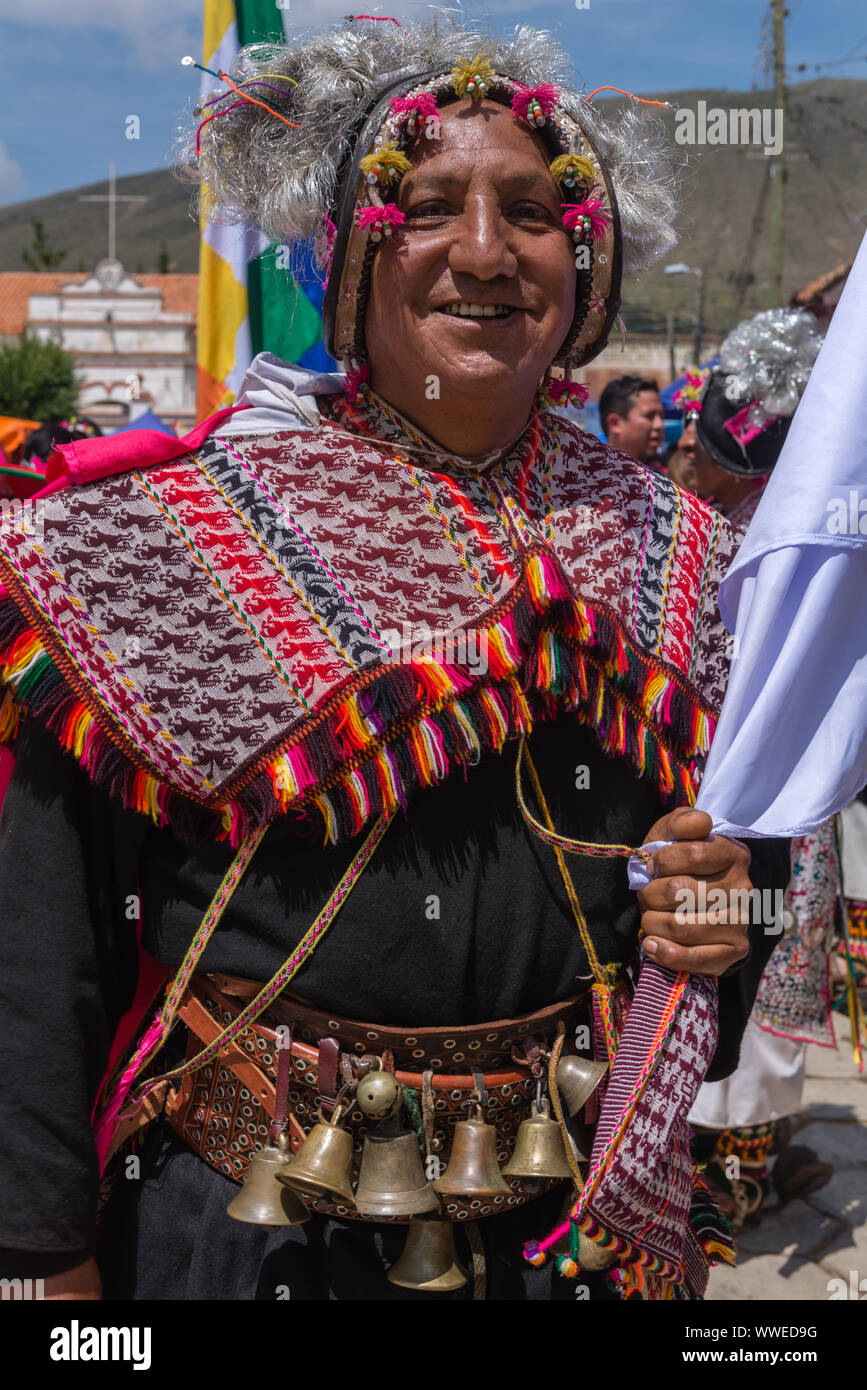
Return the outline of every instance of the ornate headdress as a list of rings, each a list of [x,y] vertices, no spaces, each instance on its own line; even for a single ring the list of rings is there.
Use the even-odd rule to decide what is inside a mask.
[[[684,422],[684,428],[692,420],[696,419],[701,414],[703,397],[710,374],[710,369],[700,367],[686,373],[684,384],[671,397],[673,406],[683,412]]]
[[[699,441],[716,464],[741,475],[759,475],[773,470],[823,341],[812,314],[800,309],[779,308],[763,311],[742,322],[722,342],[719,365],[710,376],[704,392],[696,428]]]
[[[540,138],[550,154],[551,173],[563,192],[563,224],[576,243],[577,284],[574,320],[555,361],[566,368],[581,366],[603,349],[619,307],[622,270],[647,267],[673,245],[676,178],[664,129],[633,106],[610,124],[565,81],[570,67],[566,55],[548,34],[522,25],[509,40],[455,27],[360,20],[304,39],[296,46],[254,45],[240,51],[230,75],[220,75],[229,89],[210,99],[194,145],[188,141],[183,156],[202,184],[212,220],[253,222],[278,243],[314,238],[318,262],[328,277],[324,311],[326,347],[363,377],[365,365],[364,317],[376,247],[404,221],[396,199],[414,141],[438,138],[440,108],[459,99],[498,101]]]

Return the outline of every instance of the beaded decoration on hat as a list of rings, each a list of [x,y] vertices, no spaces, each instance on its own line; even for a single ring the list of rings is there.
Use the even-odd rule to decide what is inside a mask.
[[[509,107],[515,119],[535,131],[555,154],[548,167],[564,194],[562,222],[575,244],[577,277],[575,313],[570,331],[555,363],[572,371],[602,350],[619,307],[621,264],[618,209],[603,163],[577,121],[558,105],[561,91],[552,82],[530,86],[495,71],[481,51],[470,60],[462,60],[448,72],[405,84],[380,101],[359,135],[353,164],[342,185],[346,201],[335,217],[344,234],[334,259],[342,268],[338,283],[330,279],[323,308],[327,345],[334,355],[356,366],[365,360],[364,324],[373,254],[378,244],[405,220],[396,202],[401,178],[412,166],[404,151],[418,138],[439,139],[441,106],[462,98],[496,101]],[[564,390],[558,385],[548,403],[564,404]],[[347,226],[348,199],[354,198],[351,228]]]

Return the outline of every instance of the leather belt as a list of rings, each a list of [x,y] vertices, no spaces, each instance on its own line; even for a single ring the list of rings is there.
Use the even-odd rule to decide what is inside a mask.
[[[528,1117],[537,1084],[520,1044],[526,1038],[552,1039],[559,1021],[570,1031],[590,1017],[588,994],[519,1018],[453,1028],[406,1029],[341,1019],[283,994],[260,1020],[246,1029],[211,1062],[183,1078],[165,1107],[173,1129],[209,1164],[236,1181],[243,1181],[254,1150],[267,1142],[276,1099],[277,1028],[286,1024],[292,1061],[288,1096],[289,1138],[296,1152],[315,1121],[323,1091],[328,1096],[364,1054],[382,1056],[403,1086],[419,1093],[426,1082],[433,1093],[435,1132],[440,1152],[448,1153],[455,1123],[468,1117],[467,1102],[478,1081],[471,1072],[437,1070],[443,1066],[467,1064],[482,1074],[488,1097],[487,1117],[496,1130],[499,1163],[507,1162],[520,1121]],[[189,1031],[188,1059],[213,1040],[261,986],[223,974],[208,975],[194,974],[178,1012]],[[520,1204],[552,1186],[548,1179],[532,1192],[515,1189],[512,1197],[483,1201],[449,1200],[448,1209],[453,1219],[485,1215]],[[353,1133],[358,1160],[366,1130],[364,1116],[354,1107],[343,1123]],[[321,1069],[328,1052],[321,1049],[322,1040],[335,1039],[337,1068],[326,1084]],[[323,1199],[310,1203],[318,1211],[352,1218],[358,1213]]]

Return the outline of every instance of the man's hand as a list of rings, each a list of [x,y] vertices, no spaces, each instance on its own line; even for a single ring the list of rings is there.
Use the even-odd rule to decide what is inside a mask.
[[[654,853],[650,865],[654,880],[637,895],[642,914],[643,950],[657,963],[677,972],[718,976],[749,953],[748,920],[739,921],[736,898],[734,910],[695,911],[701,902],[699,883],[704,880],[707,895],[713,887],[726,892],[752,889],[748,871],[751,857],[749,851],[724,837],[707,840],[713,822],[708,814],[682,806],[654,824],[644,842],[660,840],[678,841]],[[684,903],[684,890],[691,895]]]
[[[101,1300],[102,1294],[100,1273],[95,1260],[91,1258],[82,1264],[60,1275],[51,1276],[44,1281],[44,1300],[64,1301],[79,1300],[97,1301]]]

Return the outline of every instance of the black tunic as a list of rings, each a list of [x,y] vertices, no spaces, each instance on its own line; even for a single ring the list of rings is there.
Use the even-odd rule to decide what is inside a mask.
[[[93,1250],[98,1176],[88,1121],[115,1027],[132,1000],[136,980],[135,899],[140,899],[143,946],[162,963],[178,965],[234,853],[226,843],[191,846],[110,800],[44,730],[25,723],[0,822],[0,1155],[0,1266],[5,1277],[45,1276],[77,1265]],[[527,830],[515,804],[513,744],[415,797],[408,815],[399,814],[334,924],[291,987],[293,993],[345,1016],[398,1025],[467,1024],[523,1014],[574,994],[589,971],[553,853]],[[147,1146],[142,1181],[120,1182],[102,1223],[100,1238],[107,1297],[274,1298],[279,1285],[296,1298],[403,1298],[382,1275],[402,1236],[391,1228],[320,1218],[276,1236],[223,1217],[235,1188],[157,1124]],[[315,917],[360,842],[327,849],[304,822],[286,817],[270,827],[206,952],[202,966],[262,981],[270,978]],[[624,762],[602,755],[588,732],[567,715],[535,731],[530,744],[556,826],[567,834],[599,842],[640,843],[663,810],[653,786],[638,780]],[[601,961],[625,961],[635,950],[639,913],[622,861],[569,857],[574,880]],[[574,1297],[551,1291],[551,1273],[521,1264],[520,1243],[556,1223],[562,1193],[485,1221],[492,1298]],[[751,958],[720,982],[720,1041],[708,1079],[730,1075],[762,970],[776,940],[753,928]],[[758,888],[784,888],[789,877],[787,841],[754,841],[751,877]]]

